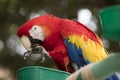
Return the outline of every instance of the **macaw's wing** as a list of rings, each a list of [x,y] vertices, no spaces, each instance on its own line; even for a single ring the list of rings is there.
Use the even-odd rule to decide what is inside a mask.
[[[72,61],[74,61],[74,62],[78,64],[76,65],[81,65],[81,66],[85,64],[85,63],[87,64],[89,62],[95,62],[100,61],[106,58],[108,55],[104,48],[103,47],[101,40],[98,37],[98,36],[89,29],[80,23],[79,22],[66,19],[65,19],[62,24],[61,34],[68,50],[68,53]]]
[[[87,64],[88,62],[88,61],[84,59],[82,52],[82,50],[81,49],[76,47],[76,45],[71,43],[68,38],[63,40],[65,41],[64,42],[67,48],[70,59],[74,62],[79,66],[83,66]]]

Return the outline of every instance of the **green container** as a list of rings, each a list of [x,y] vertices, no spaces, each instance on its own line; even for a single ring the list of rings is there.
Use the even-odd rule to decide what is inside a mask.
[[[100,10],[99,15],[100,22],[102,27],[102,31],[104,36],[105,37],[110,40],[113,41],[120,41],[120,5],[116,5],[112,6],[109,6],[104,8]]]
[[[49,68],[42,67],[38,66],[27,66],[29,67],[24,67],[18,70],[17,73],[18,80],[65,80],[67,76],[69,76],[70,73],[62,71]]]

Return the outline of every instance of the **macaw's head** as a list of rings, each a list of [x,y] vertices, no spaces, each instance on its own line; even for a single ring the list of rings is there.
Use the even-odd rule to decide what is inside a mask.
[[[54,36],[54,33],[57,33],[59,29],[58,25],[59,26],[61,21],[62,20],[58,18],[51,15],[43,15],[32,19],[28,21],[19,28],[17,32],[18,37],[21,38],[21,41],[24,46],[27,50],[30,50],[32,45],[36,44],[40,44],[40,45],[44,43],[44,41],[50,37],[51,35]]]

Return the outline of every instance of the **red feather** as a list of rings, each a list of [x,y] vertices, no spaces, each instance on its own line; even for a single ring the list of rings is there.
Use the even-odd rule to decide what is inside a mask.
[[[90,39],[100,44],[101,44],[101,43],[98,37],[96,36],[98,35],[94,35],[96,34],[92,32],[92,31],[82,24],[76,21],[68,20],[70,19],[65,19],[63,22],[61,34],[62,34],[64,38],[74,34],[81,35],[79,36],[83,35],[86,36],[84,40],[86,41],[86,40]]]

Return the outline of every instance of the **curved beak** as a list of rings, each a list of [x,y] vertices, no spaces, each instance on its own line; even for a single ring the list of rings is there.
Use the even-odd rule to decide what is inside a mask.
[[[30,36],[29,37],[24,35],[21,37],[21,41],[23,45],[27,50],[31,50],[34,45],[39,44],[39,45],[43,43],[43,41],[33,38]]]
[[[31,45],[32,45],[28,37],[26,36],[22,36],[21,39],[21,41],[23,45],[25,48],[25,49],[30,50],[31,50]]]

